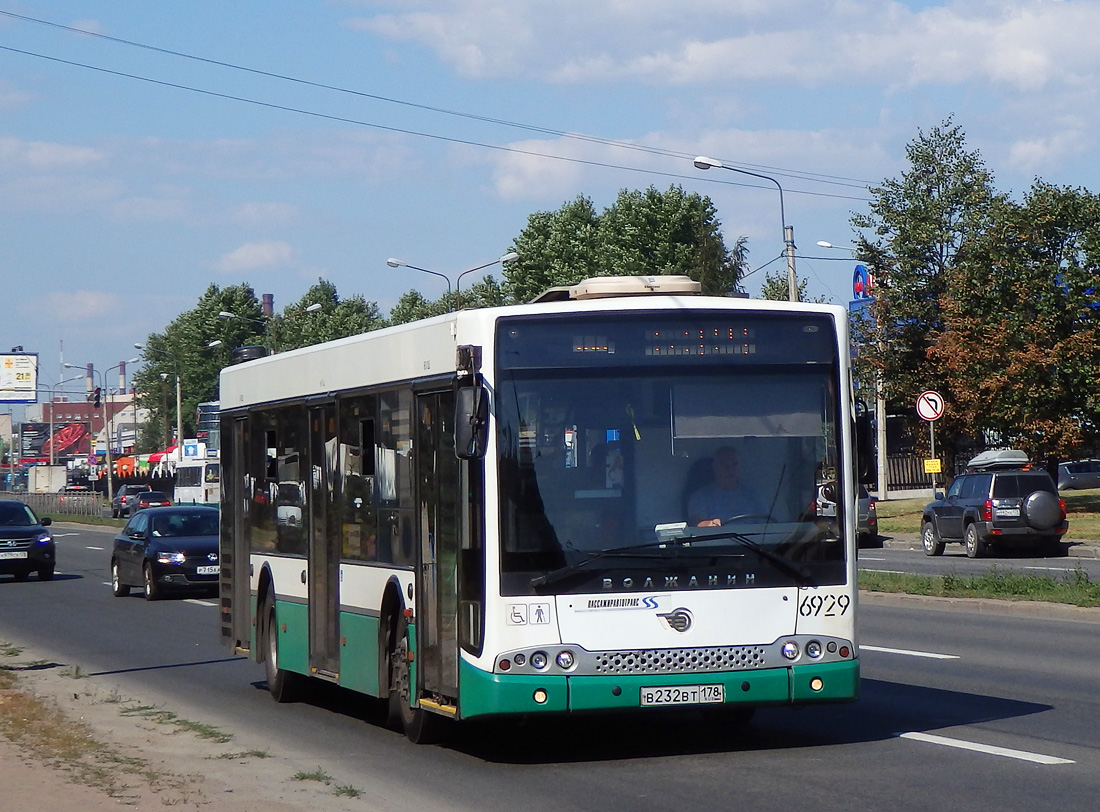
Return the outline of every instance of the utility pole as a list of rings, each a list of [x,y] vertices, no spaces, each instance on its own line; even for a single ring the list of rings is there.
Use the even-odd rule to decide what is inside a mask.
[[[788,287],[789,301],[795,302],[799,300],[797,279],[795,269],[795,245],[793,233],[793,226],[785,226],[784,227],[785,251],[787,262]]]

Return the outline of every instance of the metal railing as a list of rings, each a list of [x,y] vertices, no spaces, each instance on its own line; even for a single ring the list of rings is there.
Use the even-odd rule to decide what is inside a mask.
[[[0,491],[0,499],[17,500],[27,503],[39,516],[51,516],[60,514],[90,516],[103,516],[105,512],[105,505],[99,493],[37,493]]]

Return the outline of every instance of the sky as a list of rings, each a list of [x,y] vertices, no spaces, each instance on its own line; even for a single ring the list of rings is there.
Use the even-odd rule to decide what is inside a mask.
[[[386,312],[413,287],[433,299],[447,290],[443,278],[386,264],[390,256],[453,278],[506,253],[531,216],[586,195],[602,211],[625,189],[681,187],[711,198],[728,244],[747,236],[751,272],[743,284],[755,296],[769,270],[782,271],[782,219],[795,230],[798,276],[807,280],[809,296],[843,304],[852,297],[852,212],[866,212],[870,187],[906,170],[905,146],[951,116],[992,171],[997,189],[1020,196],[1036,180],[1099,191],[1100,5],[1082,0],[959,0],[955,2],[859,0],[221,0],[0,0],[0,352],[18,345],[40,355],[39,380],[49,386],[78,373],[62,363],[108,369],[139,354],[133,347],[195,305],[208,286],[246,283],[284,309],[323,277],[344,297],[362,295]],[[700,154],[772,179],[692,166]]]

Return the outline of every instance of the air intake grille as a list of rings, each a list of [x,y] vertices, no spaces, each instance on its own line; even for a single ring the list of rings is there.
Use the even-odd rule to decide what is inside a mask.
[[[766,666],[765,646],[738,646],[679,649],[649,649],[630,651],[598,652],[592,655],[596,674],[673,674],[758,669]]]

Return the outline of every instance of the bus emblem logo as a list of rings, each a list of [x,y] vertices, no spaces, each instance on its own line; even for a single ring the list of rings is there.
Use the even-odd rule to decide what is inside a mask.
[[[682,608],[678,608],[671,612],[658,614],[658,616],[666,622],[671,629],[678,632],[683,633],[687,631],[691,628],[693,621],[693,617],[689,610]]]

